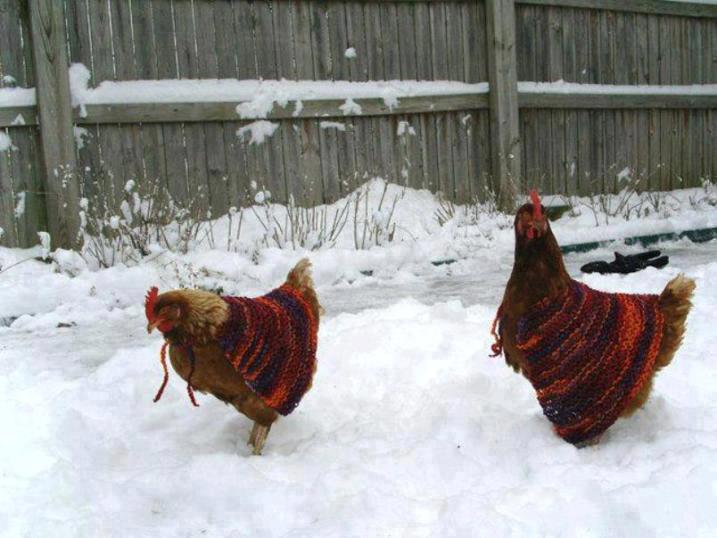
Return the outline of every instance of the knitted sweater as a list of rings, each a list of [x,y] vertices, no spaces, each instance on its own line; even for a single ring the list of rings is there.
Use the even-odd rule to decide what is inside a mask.
[[[657,295],[636,295],[607,293],[594,290],[583,284],[573,281],[562,297],[555,301],[544,299],[518,322],[517,347],[525,355],[526,364],[525,373],[535,389],[544,414],[554,424],[556,432],[565,440],[574,444],[585,442],[602,433],[614,423],[628,405],[651,378],[663,335],[664,318],[659,306]]]
[[[230,316],[217,338],[227,358],[241,375],[249,387],[270,407],[283,415],[287,415],[295,409],[304,395],[310,388],[316,364],[316,357],[318,322],[310,306],[298,290],[286,284],[263,296],[253,299],[241,297],[223,297],[230,307]]]

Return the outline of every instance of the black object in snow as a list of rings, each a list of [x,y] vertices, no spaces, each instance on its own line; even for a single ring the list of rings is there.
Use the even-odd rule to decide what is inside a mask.
[[[594,273],[607,274],[611,273],[626,274],[636,272],[651,266],[659,269],[667,265],[669,261],[669,256],[661,256],[661,251],[656,250],[632,255],[622,255],[615,252],[615,260],[611,262],[599,261],[591,262],[582,266],[581,271],[587,273]]]

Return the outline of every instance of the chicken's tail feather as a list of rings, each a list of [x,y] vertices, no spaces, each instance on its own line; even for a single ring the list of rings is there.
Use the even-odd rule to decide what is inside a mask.
[[[665,367],[670,363],[675,353],[680,346],[685,332],[687,316],[692,306],[691,299],[696,285],[693,280],[680,274],[668,283],[659,298],[659,305],[665,321],[662,341],[655,365],[655,371]]]
[[[289,273],[287,277],[286,283],[299,291],[309,303],[317,320],[318,320],[323,311],[314,288],[314,285],[311,273],[311,261],[307,258],[302,258]]]

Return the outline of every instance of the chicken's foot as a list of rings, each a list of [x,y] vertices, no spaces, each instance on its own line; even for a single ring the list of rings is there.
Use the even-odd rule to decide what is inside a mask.
[[[261,455],[262,450],[269,432],[271,426],[263,426],[256,422],[255,421],[250,435],[249,440],[247,444],[253,447],[253,455]]]

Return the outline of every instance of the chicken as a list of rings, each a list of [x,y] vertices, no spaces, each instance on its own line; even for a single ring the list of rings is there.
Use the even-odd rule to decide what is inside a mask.
[[[514,223],[516,245],[513,269],[491,332],[496,339],[493,349],[494,356],[504,355],[507,364],[531,381],[546,417],[552,422],[557,435],[579,447],[598,442],[602,433],[620,417],[629,416],[648,400],[655,374],[670,363],[682,341],[695,283],[681,274],[670,281],[660,295],[614,294],[596,291],[570,278],[563,261],[562,255],[537,194],[533,190],[530,203],[523,205],[517,212]]]
[[[252,446],[254,454],[260,454],[271,426],[279,416],[290,414],[311,386],[316,367],[317,334],[321,309],[312,281],[309,260],[303,258],[290,272],[285,283],[268,294],[257,298],[225,297],[199,290],[177,290],[159,294],[157,288],[152,288],[148,294],[145,306],[149,333],[158,328],[165,338],[162,355],[165,379],[154,401],[159,400],[166,385],[168,376],[165,358],[168,346],[172,367],[187,383],[187,390],[192,403],[196,406],[193,390],[211,394],[254,421],[248,444]]]

